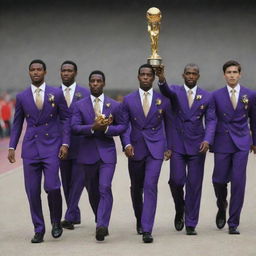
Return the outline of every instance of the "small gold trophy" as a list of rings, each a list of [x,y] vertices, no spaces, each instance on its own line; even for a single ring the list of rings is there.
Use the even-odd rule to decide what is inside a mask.
[[[162,15],[160,10],[158,8],[154,7],[153,7],[149,9],[148,10],[146,14],[146,15],[148,23],[148,31],[150,35],[151,43],[151,50],[152,54],[147,60],[148,64],[152,65],[153,67],[157,67],[161,65],[162,61],[162,59],[158,54],[158,43],[160,27]]]

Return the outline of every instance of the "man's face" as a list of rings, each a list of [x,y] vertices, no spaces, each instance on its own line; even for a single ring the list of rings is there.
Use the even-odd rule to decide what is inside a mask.
[[[234,87],[237,85],[241,76],[241,75],[237,66],[231,66],[226,69],[224,74],[224,78],[229,86]]]
[[[60,75],[61,73],[61,78],[64,85],[69,86],[73,84],[75,80],[75,78],[77,74],[77,72],[75,70],[74,66],[71,64],[64,64],[63,66],[62,64]]]
[[[103,78],[100,74],[93,74],[90,79],[89,84],[90,90],[92,95],[96,97],[98,97],[103,93],[103,89],[105,85],[105,81],[104,83]]]
[[[43,67],[43,65],[39,63],[34,63],[30,66],[29,70],[29,74],[33,85],[38,86],[40,86],[44,81],[44,77],[46,73],[46,72]]]
[[[153,73],[151,69],[146,67],[147,68],[142,68],[141,67],[140,72],[138,76],[138,79],[140,84],[140,88],[145,91],[147,91],[151,89],[152,88],[152,84],[155,78]]]
[[[198,80],[200,76],[200,75],[197,69],[195,68],[187,68],[182,75],[186,86],[190,87],[188,88],[194,88],[192,87],[196,86]]]

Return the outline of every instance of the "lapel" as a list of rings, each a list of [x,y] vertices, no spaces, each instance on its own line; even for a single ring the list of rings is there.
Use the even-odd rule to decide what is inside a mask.
[[[197,110],[200,104],[202,104],[203,100],[202,102],[203,98],[203,92],[198,86],[197,88],[194,100],[192,105],[190,109],[190,116]],[[200,100],[198,99],[197,98],[198,95],[201,95],[202,98]]]
[[[87,112],[90,120],[92,122],[94,122],[95,118],[95,114],[93,106],[91,99],[91,98],[89,95],[88,97],[85,101],[85,105],[83,109],[85,113],[86,112]]]
[[[112,108],[110,98],[108,98],[105,94],[104,96],[103,108],[102,113],[107,117],[109,117],[110,113],[111,115],[111,110]]]
[[[41,111],[39,111],[39,113],[37,121],[39,122],[42,118],[48,116],[48,115],[52,108],[57,107],[56,105],[54,106],[53,107],[51,102],[49,102],[49,94],[51,94],[55,97],[54,93],[51,93],[50,88],[46,85],[45,89],[44,98],[43,107]],[[53,103],[56,104],[55,102],[56,100],[54,97]]]
[[[230,113],[231,118],[234,115],[235,111],[232,104],[229,93],[227,86],[226,85],[223,89],[223,96],[224,100],[223,100],[225,107],[225,112],[226,110],[229,114]]]
[[[157,109],[156,103],[157,95],[153,89],[153,93],[151,105],[147,116],[146,118],[146,122],[147,122],[151,119],[154,114],[156,109]],[[143,114],[144,116],[144,111]]]
[[[28,100],[25,101],[28,102],[29,106],[29,110],[31,106],[31,111],[36,114],[36,121],[39,115],[39,111],[40,112],[37,107],[35,103],[35,102],[32,91],[31,86],[27,91],[25,97],[27,96],[30,100],[26,101]]]
[[[186,118],[189,113],[190,109],[188,103],[187,94],[185,89],[184,86],[180,86],[179,90],[177,90],[177,95],[178,101],[180,106],[183,111],[182,111],[185,115]]]
[[[246,93],[245,89],[240,84],[240,90],[238,99],[237,106],[234,112],[236,113],[236,112],[242,108],[244,108],[244,104],[245,105],[242,101],[242,97],[243,95],[247,95],[247,98],[248,96]]]
[[[139,95],[139,90],[137,90],[137,91],[134,98],[134,108],[136,111],[137,114],[138,112],[138,117],[139,117],[143,125],[144,121],[145,123],[146,118],[144,114],[144,113],[141,101],[140,94]]]
[[[70,105],[70,107],[77,101],[82,99],[83,97],[82,93],[81,93],[78,85],[76,83],[76,85],[72,101]],[[81,97],[78,97],[78,95],[81,95]]]

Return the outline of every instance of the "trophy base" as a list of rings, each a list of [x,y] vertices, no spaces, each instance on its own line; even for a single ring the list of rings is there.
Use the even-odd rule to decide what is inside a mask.
[[[148,58],[147,61],[147,63],[154,67],[159,67],[161,65],[162,61],[162,59],[154,59]]]

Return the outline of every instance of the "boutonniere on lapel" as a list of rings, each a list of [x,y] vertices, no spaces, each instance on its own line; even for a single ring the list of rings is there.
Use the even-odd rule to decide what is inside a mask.
[[[200,106],[201,111],[202,110],[206,107],[202,104],[201,106]]]
[[[54,103],[55,96],[52,94],[48,94],[48,100],[51,104],[52,107],[55,107],[55,101]]]
[[[156,100],[156,104],[157,106],[161,105],[162,102],[160,98],[157,98]]]
[[[76,92],[78,93],[75,93],[75,98],[78,100],[84,97],[83,96],[80,92]]]
[[[249,100],[247,95],[243,95],[241,99],[241,102],[244,103],[245,106],[244,106],[246,110],[248,107]]]
[[[197,94],[195,98],[197,100],[201,100],[202,99],[202,95],[198,94]],[[202,106],[203,106],[203,105],[202,104]]]
[[[105,104],[108,109],[111,105],[111,103],[107,103]]]

